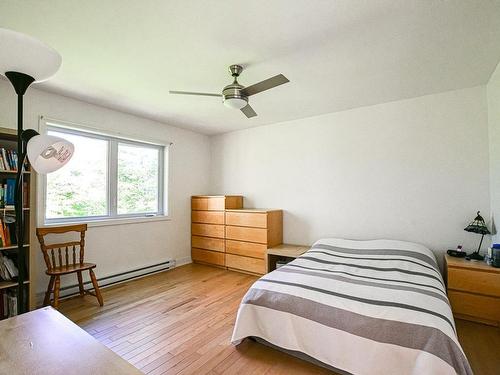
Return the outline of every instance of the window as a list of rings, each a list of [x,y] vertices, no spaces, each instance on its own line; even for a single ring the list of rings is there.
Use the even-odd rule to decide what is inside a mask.
[[[65,138],[75,144],[75,153],[69,163],[64,167],[53,173],[46,175],[45,188],[45,223],[83,221],[118,218],[154,216],[164,214],[163,201],[164,203],[163,179],[165,146],[135,141],[78,130],[70,129],[48,124],[47,129],[48,134]]]
[[[118,151],[117,208],[118,214],[126,214],[156,212],[158,208],[159,199],[159,151],[157,148],[145,147],[135,144],[118,143]]]

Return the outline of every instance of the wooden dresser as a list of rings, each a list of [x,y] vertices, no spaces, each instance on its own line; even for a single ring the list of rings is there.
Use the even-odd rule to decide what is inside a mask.
[[[230,208],[234,209],[243,207],[243,196],[225,196],[193,196],[191,200],[192,214],[192,236],[191,240],[192,250],[192,260],[195,262],[225,267],[225,210]]]
[[[450,300],[455,318],[475,321],[496,326],[500,326],[500,268],[496,268],[489,266],[483,262],[468,261],[462,258],[458,258],[445,255],[445,275],[446,279],[448,296]]]
[[[267,248],[281,244],[283,239],[282,210],[254,209],[237,209],[239,210],[228,209],[225,213],[225,246],[226,252],[225,257],[227,269],[229,269],[256,274],[264,274],[266,271],[266,254]]]

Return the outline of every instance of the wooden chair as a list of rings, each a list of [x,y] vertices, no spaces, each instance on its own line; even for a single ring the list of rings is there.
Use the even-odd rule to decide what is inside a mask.
[[[87,228],[87,224],[42,228],[37,228],[36,232],[47,268],[46,274],[50,276],[49,284],[44,299],[44,307],[50,303],[50,296],[53,291],[54,294],[53,307],[57,309],[59,305],[60,281],[60,276],[72,273],[77,273],[80,295],[90,294],[96,297],[100,306],[103,306],[103,299],[93,270],[97,264],[89,263],[84,263],[84,256],[85,234]],[[81,240],[61,243],[45,244],[44,237],[48,234],[62,234],[69,232],[79,232]],[[83,284],[82,272],[87,270],[88,269],[95,293],[85,290]],[[79,253],[77,261],[77,252]]]

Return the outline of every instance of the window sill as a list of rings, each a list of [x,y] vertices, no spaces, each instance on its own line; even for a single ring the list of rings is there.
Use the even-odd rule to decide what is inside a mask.
[[[47,223],[43,226],[46,227],[63,226],[67,225],[82,224],[86,223],[90,227],[112,226],[119,225],[124,225],[144,223],[163,221],[171,221],[171,217],[163,215],[157,215],[159,216],[145,217],[135,217],[119,218],[105,219],[82,221],[65,222],[53,223]]]

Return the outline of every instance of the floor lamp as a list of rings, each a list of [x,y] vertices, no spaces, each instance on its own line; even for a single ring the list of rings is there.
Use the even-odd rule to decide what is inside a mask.
[[[17,167],[15,197],[16,231],[18,267],[18,283],[17,306],[19,315],[26,311],[24,301],[24,283],[26,276],[25,264],[24,233],[25,227],[23,211],[23,167],[27,155],[33,169],[39,173],[49,173],[58,169],[68,162],[74,151],[74,146],[69,142],[61,138],[45,135],[40,135],[33,129],[23,130],[23,98],[26,91],[32,83],[44,81],[53,76],[60,68],[62,60],[60,55],[55,50],[38,40],[24,34],[9,30],[0,28],[0,74],[6,77],[12,85],[17,95]]]

